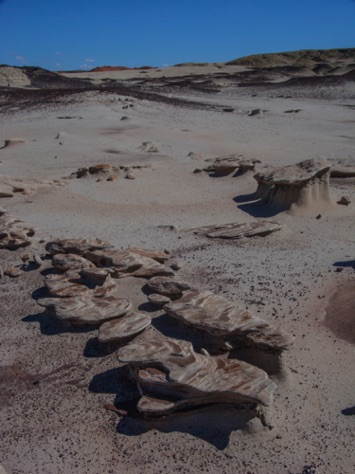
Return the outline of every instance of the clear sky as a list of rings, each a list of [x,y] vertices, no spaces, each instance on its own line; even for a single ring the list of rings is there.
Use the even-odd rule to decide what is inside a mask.
[[[0,0],[0,64],[21,65],[37,65],[51,70],[78,69],[89,69],[99,65],[120,65],[133,66],[152,65],[161,67],[183,62],[223,62],[250,54],[307,49],[321,49],[355,47],[355,0],[270,0],[42,0]]]

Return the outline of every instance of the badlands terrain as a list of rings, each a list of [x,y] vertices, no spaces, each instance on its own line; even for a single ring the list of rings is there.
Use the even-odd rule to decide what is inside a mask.
[[[40,68],[0,66],[0,299],[1,338],[0,343],[0,473],[147,473],[352,474],[355,470],[355,379],[354,375],[355,313],[355,82],[355,49],[255,55],[226,63],[176,65],[165,69],[105,67],[96,70],[54,73]]]

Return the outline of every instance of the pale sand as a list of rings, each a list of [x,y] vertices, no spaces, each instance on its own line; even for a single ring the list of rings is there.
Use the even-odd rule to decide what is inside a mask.
[[[244,305],[261,317],[296,335],[295,347],[282,356],[282,374],[271,376],[277,384],[272,420],[274,427],[271,431],[231,408],[207,409],[197,414],[188,413],[153,422],[129,418],[121,420],[103,405],[131,399],[136,395],[114,353],[104,354],[97,350],[97,331],[66,331],[37,305],[31,294],[43,285],[43,277],[38,270],[23,272],[17,280],[4,279],[0,282],[2,335],[0,349],[0,464],[10,473],[207,473],[300,474],[305,465],[315,464],[317,473],[354,473],[354,418],[341,412],[355,405],[354,345],[332,333],[325,324],[327,303],[337,287],[354,282],[355,236],[355,187],[339,180],[330,185],[334,203],[344,194],[353,202],[348,206],[318,207],[297,214],[281,213],[274,216],[288,227],[267,237],[234,242],[210,240],[183,231],[200,226],[255,220],[255,209],[236,201],[257,190],[252,174],[236,177],[211,178],[205,173],[192,173],[202,163],[187,157],[189,151],[208,158],[234,153],[261,160],[264,165],[287,165],[318,155],[331,159],[354,159],[354,120],[350,85],[332,92],[340,99],[287,98],[259,89],[255,98],[242,89],[227,89],[213,96],[181,91],[181,97],[236,109],[232,114],[213,109],[175,107],[161,103],[135,99],[92,91],[74,95],[52,106],[9,112],[0,124],[0,139],[4,141],[15,136],[25,141],[21,146],[0,149],[0,174],[16,177],[57,179],[68,176],[80,167],[109,162],[114,165],[148,163],[153,167],[133,170],[137,179],[96,182],[96,178],[67,180],[65,186],[42,188],[36,193],[0,200],[0,205],[36,228],[38,238],[99,237],[121,248],[132,246],[169,250],[184,263],[180,276],[202,289],[210,289]],[[158,334],[189,339],[189,332],[158,317],[164,312],[157,312],[155,324],[138,337],[146,340]],[[147,301],[139,280],[125,281],[122,296],[130,296],[137,307]],[[19,263],[22,253],[43,252],[42,243],[34,243],[34,250],[1,251],[2,263]],[[148,140],[158,147],[159,153],[141,152],[140,145]],[[248,111],[258,108],[268,111],[261,116],[248,117]],[[297,114],[284,114],[284,110],[301,109]],[[336,273],[335,261],[344,270]],[[126,114],[131,120],[120,121]]]

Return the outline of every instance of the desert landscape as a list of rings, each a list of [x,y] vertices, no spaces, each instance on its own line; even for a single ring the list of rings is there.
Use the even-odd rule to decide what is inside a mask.
[[[165,68],[105,66],[88,71],[53,72],[37,67],[0,66],[0,284],[2,333],[0,347],[0,473],[139,473],[348,474],[355,472],[355,349],[355,49],[301,51],[250,56],[224,63],[185,63]]]

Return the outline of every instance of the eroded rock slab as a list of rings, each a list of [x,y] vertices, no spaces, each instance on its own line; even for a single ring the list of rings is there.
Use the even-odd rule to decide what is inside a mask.
[[[131,310],[132,305],[129,299],[120,297],[117,285],[113,280],[106,281],[104,285],[91,289],[79,284],[73,284],[68,290],[68,281],[62,281],[63,286],[61,291],[59,287],[55,289],[51,289],[52,294],[56,294],[61,297],[51,298],[44,298],[37,301],[40,306],[53,309],[58,319],[78,325],[99,325],[106,321],[124,316]],[[70,290],[73,294],[73,296],[62,297]]]
[[[148,288],[154,293],[166,296],[173,300],[180,298],[182,296],[183,292],[191,289],[191,285],[188,283],[176,278],[162,277],[152,277],[147,283]]]
[[[118,250],[106,242],[99,239],[87,240],[89,239],[60,239],[46,243],[46,250],[53,255],[61,253],[66,254],[77,254],[89,261],[99,268],[107,268],[115,278],[119,278],[127,276],[143,277],[148,278],[155,276],[168,276],[174,275],[174,271],[163,264],[169,259],[169,253],[153,250],[149,250],[138,248],[131,248],[124,250]]]
[[[51,241],[46,244],[46,249],[49,253],[53,255],[61,253],[77,254],[85,257],[86,253],[91,251],[112,249],[114,247],[109,243],[100,239],[83,239],[77,238],[79,239],[59,239]]]
[[[268,377],[265,372],[244,362],[213,357],[196,353],[190,343],[185,341],[166,340],[143,343],[132,343],[119,350],[119,360],[130,365],[133,376],[137,383],[143,397],[138,405],[138,409],[145,413],[153,415],[165,415],[180,409],[187,409],[217,403],[260,405],[268,406],[272,404],[274,391],[276,386]]]
[[[141,312],[135,312],[122,317],[121,319],[109,321],[101,325],[98,334],[98,340],[103,343],[118,342],[124,341],[139,334],[151,324],[151,318],[147,313]]]
[[[11,250],[15,250],[21,247],[29,246],[35,233],[34,229],[21,220],[15,218],[11,215],[5,211],[0,211],[0,248],[5,248]]]
[[[291,209],[292,205],[305,208],[314,204],[330,204],[331,202],[329,187],[330,170],[331,166],[327,161],[321,158],[315,158],[309,160],[303,161],[294,165],[287,166],[270,171],[257,173],[254,177],[258,183],[257,196],[263,199],[264,203],[270,206],[283,210]]]
[[[278,221],[264,220],[258,221],[254,222],[240,223],[231,223],[212,226],[208,226],[192,229],[192,232],[197,235],[202,235],[211,238],[228,239],[235,240],[246,237],[252,237],[259,236],[263,237],[280,230],[285,226]]]
[[[248,171],[254,171],[257,163],[260,163],[260,161],[255,159],[247,159],[242,155],[235,155],[231,155],[225,156],[212,159],[207,159],[206,162],[212,162],[210,165],[203,169],[203,171],[217,175],[221,176],[228,175],[232,173],[238,173],[242,174]]]
[[[77,254],[72,254],[58,254],[54,255],[52,259],[52,263],[53,267],[59,270],[64,272],[68,270],[78,270],[94,268],[96,267],[93,263]]]
[[[242,346],[244,344],[258,347],[263,350],[270,350],[274,352],[279,352],[292,347],[294,340],[293,336],[286,333],[282,330],[273,326],[263,319],[253,316],[248,310],[238,307],[224,298],[209,291],[200,291],[193,291],[187,292],[179,300],[170,303],[164,306],[164,310],[171,316],[185,324],[209,334],[214,337],[219,337],[226,341],[234,347]]]

